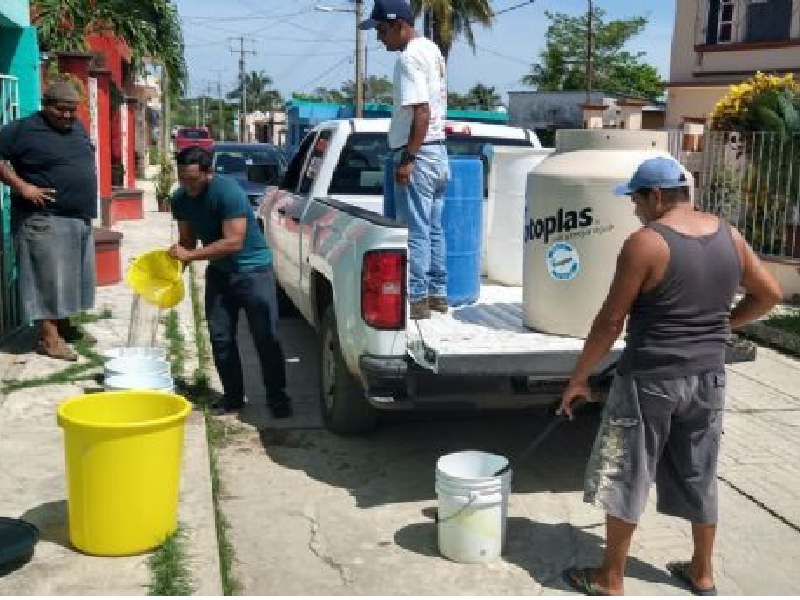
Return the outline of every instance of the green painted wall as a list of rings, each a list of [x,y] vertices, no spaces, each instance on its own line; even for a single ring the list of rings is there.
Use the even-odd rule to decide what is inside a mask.
[[[17,77],[19,81],[18,87],[19,91],[20,116],[26,116],[40,108],[40,74],[39,51],[35,27],[28,27],[17,28],[6,27],[0,28],[0,73],[8,74]]]

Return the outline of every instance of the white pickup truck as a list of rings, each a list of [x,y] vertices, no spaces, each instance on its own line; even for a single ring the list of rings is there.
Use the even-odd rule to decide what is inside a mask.
[[[406,277],[407,226],[383,215],[383,169],[388,150],[386,139],[388,119],[333,120],[316,126],[302,142],[279,187],[268,188],[256,214],[274,254],[274,267],[281,291],[321,335],[321,405],[325,426],[338,433],[364,432],[375,426],[379,410],[457,404],[502,406],[556,400],[577,359],[583,343],[581,339],[548,335],[527,329],[522,322],[522,287],[496,285],[484,280],[479,301],[420,322],[407,320]],[[547,154],[532,131],[512,127],[459,122],[447,124],[449,155],[482,155],[485,172],[491,169],[492,146],[527,146]],[[605,384],[623,345],[619,343],[598,369],[596,383]],[[504,198],[483,198],[500,208]]]

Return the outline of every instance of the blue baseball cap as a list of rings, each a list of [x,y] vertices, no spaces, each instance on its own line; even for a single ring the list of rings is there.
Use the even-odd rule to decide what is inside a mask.
[[[360,23],[359,28],[363,30],[374,29],[379,22],[388,22],[398,20],[402,20],[413,26],[414,22],[414,17],[410,6],[407,0],[375,0],[374,6],[369,18]]]
[[[641,189],[652,189],[656,188],[663,189],[684,187],[690,185],[681,165],[675,159],[664,157],[655,157],[643,161],[639,166],[629,182],[614,186],[613,193],[617,195],[630,195]]]

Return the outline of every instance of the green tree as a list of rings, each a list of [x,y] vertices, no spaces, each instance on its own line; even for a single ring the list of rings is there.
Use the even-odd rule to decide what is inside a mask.
[[[478,83],[469,90],[466,97],[469,107],[474,107],[480,110],[491,111],[498,107],[501,103],[501,98],[496,92],[495,87],[491,87]]]
[[[164,64],[168,73],[172,92],[178,94],[185,85],[187,71],[184,56],[183,34],[177,9],[171,0],[37,0],[33,12],[33,25],[37,27],[39,39],[43,50],[66,52],[80,52],[88,50],[87,35],[94,33],[112,33],[126,42],[131,51],[134,70],[142,71],[146,60],[155,60]]]
[[[373,102],[389,104],[393,103],[393,84],[386,76],[375,76],[373,75],[364,80],[363,84],[364,92],[364,100],[368,102]],[[342,86],[341,91],[346,101],[352,102],[355,95],[355,86],[353,81],[348,81]]]
[[[470,100],[467,95],[463,95],[457,92],[448,92],[447,99],[448,109],[465,110],[470,107]]]
[[[253,111],[260,111],[277,110],[283,107],[283,100],[279,92],[273,88],[273,80],[263,71],[253,71],[245,75],[245,83],[247,107],[248,112]],[[227,94],[226,98],[232,100],[237,100],[241,98],[241,82],[239,82],[236,88]]]
[[[447,60],[454,41],[458,36],[463,35],[471,49],[475,51],[473,24],[478,23],[489,28],[493,24],[494,16],[489,0],[410,0],[415,16],[423,15],[423,33],[438,45],[443,56]]]
[[[593,32],[592,55],[592,72],[593,88],[615,93],[637,96],[653,99],[661,95],[662,82],[655,68],[642,62],[645,52],[632,53],[624,49],[629,40],[642,32],[648,23],[647,18],[642,16],[625,19],[606,21],[606,11],[596,6],[592,12]],[[550,22],[546,35],[546,49],[540,53],[539,62],[533,64],[530,73],[523,77],[522,82],[547,91],[570,90],[582,90],[586,88],[586,51],[588,22],[586,13],[578,17],[559,12],[553,13],[548,11],[544,13]]]

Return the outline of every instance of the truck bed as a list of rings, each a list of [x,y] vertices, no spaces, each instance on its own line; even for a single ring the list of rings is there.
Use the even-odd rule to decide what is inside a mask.
[[[447,315],[434,312],[430,320],[410,321],[407,327],[408,354],[420,366],[442,375],[491,375],[526,376],[536,379],[565,379],[570,376],[584,343],[582,339],[539,332],[526,328],[523,323],[522,288],[484,283],[478,303],[450,309]],[[624,347],[624,342],[618,341],[609,355],[598,368],[596,372],[602,372],[615,363]]]

